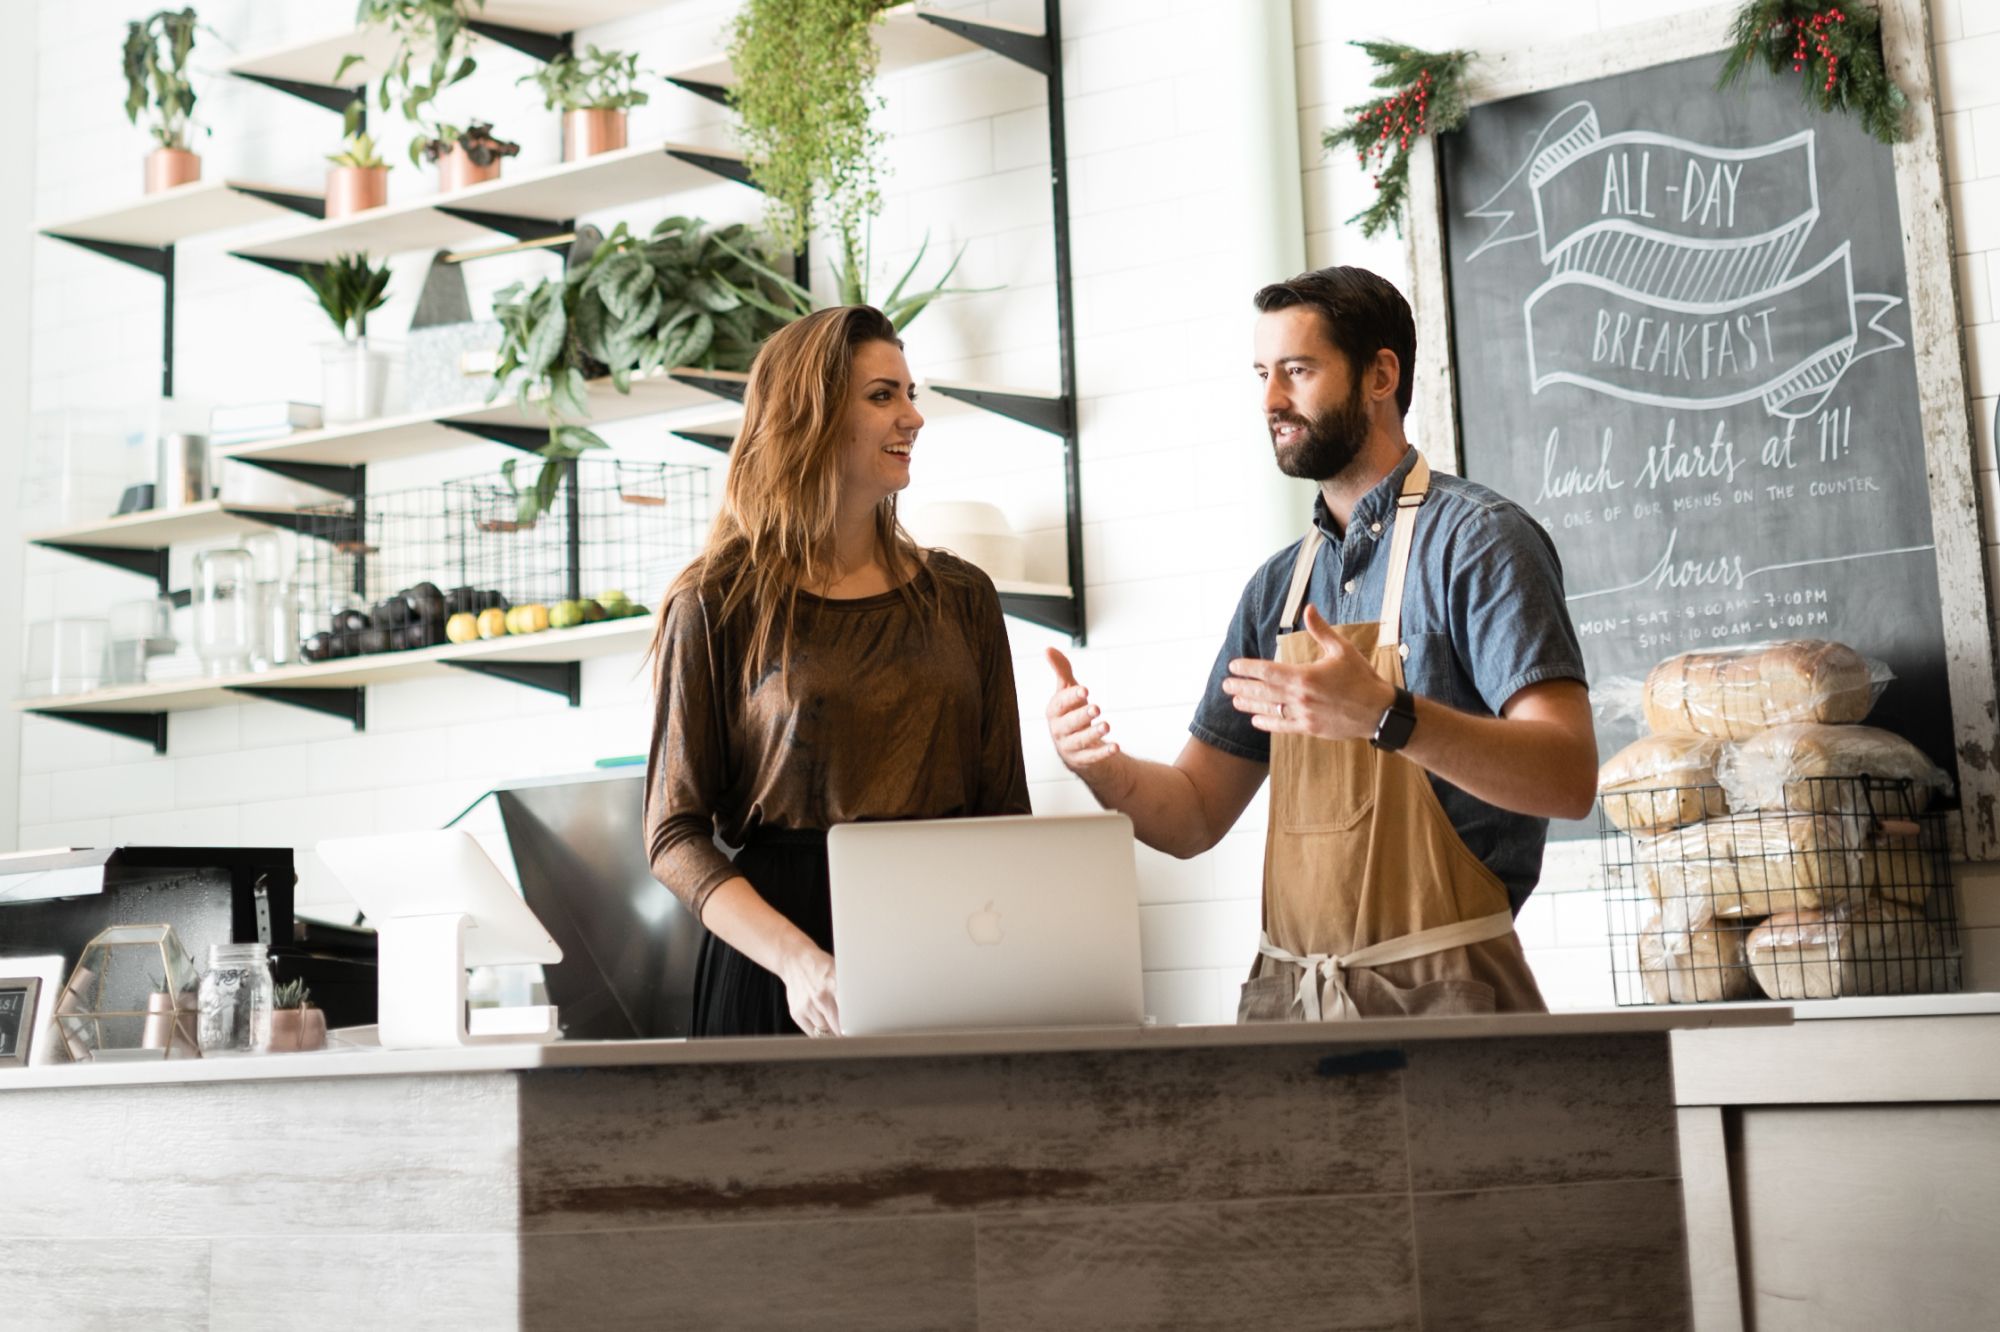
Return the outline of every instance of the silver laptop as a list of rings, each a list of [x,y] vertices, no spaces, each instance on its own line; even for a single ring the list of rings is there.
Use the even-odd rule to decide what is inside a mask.
[[[851,1035],[963,1029],[1140,1024],[1143,1012],[1136,869],[1130,820],[1108,813],[1057,817],[1028,816],[846,824],[831,829],[828,841],[837,995],[842,1031]]]

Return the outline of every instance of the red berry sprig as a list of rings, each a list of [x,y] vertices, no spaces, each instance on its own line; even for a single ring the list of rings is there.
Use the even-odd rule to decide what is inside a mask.
[[[1803,72],[1808,62],[1808,44],[1826,69],[1823,91],[1830,93],[1835,89],[1838,75],[1839,57],[1831,41],[1831,35],[1835,27],[1846,22],[1846,16],[1836,7],[1814,13],[1808,18],[1793,18],[1792,23],[1795,39],[1792,61],[1793,72]]]
[[[1374,141],[1365,143],[1357,152],[1357,165],[1365,168],[1371,155],[1385,160],[1391,151],[1390,138],[1396,138],[1395,151],[1407,151],[1412,136],[1420,137],[1428,131],[1429,102],[1433,80],[1430,71],[1420,71],[1415,82],[1361,110],[1356,118],[1362,126],[1378,128]],[[1379,190],[1379,174],[1372,179]]]

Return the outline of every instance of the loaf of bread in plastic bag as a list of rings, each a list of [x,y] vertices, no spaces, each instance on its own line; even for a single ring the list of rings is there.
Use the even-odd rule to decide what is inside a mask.
[[[1727,748],[1718,762],[1717,773],[1732,808],[1739,810],[1784,810],[1792,812],[1870,813],[1885,819],[1917,814],[1927,808],[1935,792],[1950,788],[1949,778],[1915,745],[1892,732],[1864,726],[1795,723],[1776,726]],[[1903,788],[1864,789],[1858,778],[1909,784],[1907,809]]]
[[[1600,768],[1599,793],[1606,816],[1616,827],[1629,832],[1653,832],[1675,828],[1727,813],[1725,795],[1717,784],[1715,766],[1725,742],[1710,736],[1676,734],[1643,737],[1622,749]]]
[[[1695,823],[1657,836],[1634,838],[1633,859],[1642,883],[1658,901],[1682,899],[1723,919],[1761,917],[1775,913],[1827,906],[1858,898],[1866,886],[1869,867],[1863,853],[1868,833],[1867,821],[1848,816],[1748,814]]]
[[[1953,988],[1955,960],[1945,955],[1945,944],[1937,929],[1918,912],[1900,904],[1869,898],[1842,906],[1775,915],[1751,932],[1744,946],[1749,967],[1761,991],[1773,999],[1809,999],[1864,995],[1943,992]]]
[[[1712,914],[1683,900],[1666,901],[1642,929],[1637,945],[1638,965],[1648,993],[1654,1003],[1714,1002],[1755,997],[1753,984],[1744,953],[1750,925],[1718,921]]]
[[[1886,667],[1879,671],[1849,646],[1824,640],[1794,640],[1755,647],[1691,652],[1662,661],[1649,672],[1644,685],[1643,708],[1648,729],[1657,734],[1692,733],[1731,739],[1743,739],[1769,726],[1790,722],[1852,723],[1864,720],[1873,706],[1878,675],[1886,682]]]

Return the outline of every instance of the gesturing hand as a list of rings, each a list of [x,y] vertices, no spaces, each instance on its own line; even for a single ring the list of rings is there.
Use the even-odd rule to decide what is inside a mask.
[[[835,961],[831,955],[815,946],[808,944],[786,958],[780,969],[780,976],[786,987],[788,1006],[793,1019],[807,1036],[832,1036],[841,1034],[836,996]]]
[[[1306,608],[1302,625],[1323,652],[1318,662],[1297,665],[1249,658],[1233,659],[1222,685],[1239,711],[1250,714],[1253,726],[1264,731],[1307,735],[1332,740],[1372,738],[1382,714],[1394,699],[1394,686],[1375,671],[1372,663],[1333,629],[1312,606]]]
[[[1100,709],[1090,703],[1087,689],[1077,683],[1069,661],[1061,651],[1051,647],[1045,651],[1059,683],[1046,709],[1050,735],[1059,757],[1070,771],[1084,775],[1086,769],[1116,755],[1119,746],[1108,738],[1109,724],[1100,720]]]

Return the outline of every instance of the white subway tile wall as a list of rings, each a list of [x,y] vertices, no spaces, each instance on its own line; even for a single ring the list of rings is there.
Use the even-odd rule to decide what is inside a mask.
[[[1233,217],[1260,205],[1219,188],[1227,143],[1212,112],[1212,27],[1231,20],[1232,0],[1065,0],[1064,27],[1090,647],[1072,657],[1128,748],[1163,760],[1174,755],[1244,578],[1287,535],[1250,528],[1247,479],[1269,464],[1247,358],[1247,294],[1222,282]],[[437,826],[498,781],[583,769],[598,758],[643,752],[650,720],[650,683],[635,655],[585,663],[583,707],[487,678],[372,687],[365,734],[335,719],[263,702],[173,717],[169,753],[39,718],[23,722],[18,794],[19,844],[218,841],[310,847],[320,837]],[[979,54],[883,81],[892,172],[872,238],[876,270],[894,277],[929,235],[928,272],[964,246],[960,284],[1003,289],[940,303],[913,330],[909,346],[920,373],[1053,389],[1057,371],[1042,80],[1002,59]],[[1496,50],[1576,36],[1702,6],[1686,2],[1410,0],[1358,29],[1350,4],[1294,0],[1300,146],[1309,263],[1361,263],[1403,281],[1408,264],[1396,237],[1365,240],[1341,222],[1368,204],[1366,174],[1319,150],[1320,132],[1368,92],[1369,63],[1347,40],[1387,34],[1425,47]],[[1992,429],[2000,365],[2000,1],[1936,0],[1931,4],[1986,517],[1998,502]],[[145,137],[124,122],[116,54],[125,23],[151,4],[41,2],[34,214],[52,219],[118,203],[136,193]],[[179,255],[178,384],[191,402],[317,396],[319,317],[303,286],[228,256],[241,233],[191,240]],[[1189,863],[1140,853],[1147,1006],[1163,1022],[1226,1020],[1256,940],[1265,801],[1214,851]],[[55,241],[37,241],[32,286],[32,409],[37,413],[148,402],[158,379],[158,283]],[[1063,578],[1059,450],[1030,432],[957,418],[926,431],[909,502],[977,495],[998,502],[1034,541],[1036,577]],[[330,114],[219,74],[228,54],[206,34],[197,57],[207,174],[312,188],[337,130]],[[1609,957],[1594,845],[1555,847],[1520,927],[1545,993],[1557,1008],[1610,1004]],[[730,0],[668,0],[656,10],[582,33],[581,40],[634,49],[653,71],[692,63],[722,45]],[[473,82],[448,94],[446,111],[487,117],[524,143],[523,164],[556,156],[555,122],[514,79],[532,67],[524,56],[489,48]],[[1033,799],[1044,813],[1093,806],[1050,754],[1040,718],[1052,681],[1041,652],[1061,635],[1010,623]],[[344,25],[346,0],[207,0],[201,17],[242,53]],[[136,596],[135,579],[36,550],[25,561],[24,618],[31,620]],[[632,135],[726,144],[726,116],[702,99],[660,85],[633,118]],[[759,207],[749,192],[726,186],[616,214],[643,226],[673,210],[748,221]],[[493,469],[497,457],[474,449],[426,464],[373,469],[372,489]],[[1969,938],[2000,934],[2000,868],[1966,874]],[[381,331],[406,325],[426,257],[400,256]],[[617,432],[621,450],[715,464],[645,423]],[[1039,0],[943,4],[971,17],[1039,25]],[[533,256],[473,267],[475,296],[552,265]],[[300,901],[336,914],[348,909],[340,889],[306,856]],[[416,197],[432,185],[404,163],[391,173],[392,198]],[[401,160],[402,126],[377,116],[392,161]]]

